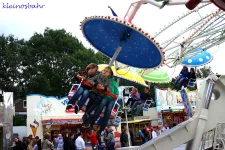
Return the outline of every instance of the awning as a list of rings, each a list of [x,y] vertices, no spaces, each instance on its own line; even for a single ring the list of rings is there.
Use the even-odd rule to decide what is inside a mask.
[[[151,121],[151,119],[148,119],[144,120],[136,120],[128,121],[127,122],[125,121],[120,123],[129,123],[127,124],[132,123],[137,123],[147,121]]]
[[[81,124],[83,122],[82,119],[83,118],[77,118],[75,119],[54,119],[42,120],[42,124],[45,125],[56,125],[71,124]]]

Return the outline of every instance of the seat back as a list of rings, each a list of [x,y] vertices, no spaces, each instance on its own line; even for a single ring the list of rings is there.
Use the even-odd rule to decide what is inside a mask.
[[[196,83],[196,79],[194,79],[190,78],[187,86],[189,88],[194,88]]]
[[[142,109],[144,110],[142,111],[148,111],[148,109],[151,105],[155,104],[154,103],[153,99],[149,99],[151,100],[146,100]]]

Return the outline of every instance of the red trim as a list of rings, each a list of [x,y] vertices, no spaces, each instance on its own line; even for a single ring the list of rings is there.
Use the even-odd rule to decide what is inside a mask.
[[[200,0],[190,0],[185,4],[186,6],[189,10],[194,10],[192,9],[196,8],[196,6],[202,1]]]
[[[225,11],[225,6],[224,7],[220,6],[217,1],[219,0],[215,1],[217,0],[209,0],[216,5],[216,6]],[[221,0],[221,2],[224,2],[224,6],[225,4],[225,0]]]
[[[104,94],[109,96],[113,98],[115,101],[117,98],[117,96],[112,94],[111,92],[110,94],[110,92],[98,89],[90,84],[89,82],[85,81],[83,81],[82,84],[97,90]]]

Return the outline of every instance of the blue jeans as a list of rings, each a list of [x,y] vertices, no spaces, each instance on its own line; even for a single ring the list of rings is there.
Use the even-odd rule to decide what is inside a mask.
[[[81,96],[81,97],[78,103],[79,108],[80,110],[85,103],[89,95],[89,90],[81,86],[80,86],[76,92],[73,96],[68,103],[69,104],[75,104],[75,101],[78,100],[79,97]]]
[[[115,150],[114,146],[115,148],[115,143],[111,143],[107,146],[108,150]]]
[[[130,109],[130,111],[134,111],[133,110],[136,106],[140,104],[139,101],[135,101]]]
[[[86,88],[84,88],[81,86],[80,86],[72,97],[69,101],[68,104],[74,105],[76,100],[78,100],[78,99],[83,93],[85,89]]]
[[[107,126],[109,118],[110,118],[112,110],[114,106],[115,102],[115,100],[107,100],[106,109],[104,113],[104,117],[102,118],[100,123],[101,123],[100,125],[98,121],[98,124],[102,127],[100,128],[105,128]]]
[[[188,78],[182,78],[181,80],[180,78],[179,87],[178,85],[178,90],[180,90],[182,86],[187,84],[189,80]]]
[[[142,108],[144,105],[144,103],[142,103],[138,105],[136,110],[135,115],[138,115],[142,109]]]
[[[184,77],[181,75],[179,75],[175,81],[172,88],[173,89],[176,87],[177,83],[181,82],[179,81]]]
[[[100,103],[102,98],[95,93],[94,92],[90,92],[89,97],[90,99],[87,105],[86,109],[86,113],[85,114],[89,116],[90,115],[92,111],[96,109]]]
[[[92,117],[88,117],[87,121],[88,125],[90,123],[94,120],[94,121],[97,120],[100,115],[101,114],[103,109],[107,104],[109,100],[106,99],[106,98],[102,98],[104,99],[100,100],[100,105],[99,102],[95,102],[98,103],[93,106],[95,107],[96,106],[95,112],[93,116]],[[99,98],[95,99],[97,100],[98,99],[99,101]],[[90,115],[89,113],[88,115]]]

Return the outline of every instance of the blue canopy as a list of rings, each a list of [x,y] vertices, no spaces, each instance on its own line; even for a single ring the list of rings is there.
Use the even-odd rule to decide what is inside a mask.
[[[205,51],[201,48],[198,49],[193,52],[197,52],[195,53],[199,52],[200,53],[195,55],[195,56],[190,57],[186,56],[188,57],[184,57],[184,62],[183,60],[182,65],[184,65],[192,67],[196,67],[204,65],[212,61],[213,57],[209,52]]]
[[[150,36],[139,28],[135,27],[127,22],[125,21],[121,21],[117,18],[94,16],[96,17],[91,17],[87,18],[82,22],[81,27],[84,37],[89,41],[91,45],[104,54],[109,57],[112,58],[118,47],[122,47],[120,52],[116,59],[116,61],[120,62],[124,64],[138,68],[154,68],[158,67],[162,64],[164,60],[164,56],[158,44],[154,40],[150,38]]]

